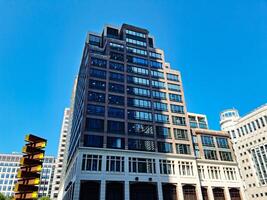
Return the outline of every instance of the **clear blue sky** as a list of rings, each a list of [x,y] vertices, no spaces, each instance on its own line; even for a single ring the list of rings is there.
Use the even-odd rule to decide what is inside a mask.
[[[206,0],[198,0],[190,1],[186,0],[162,1],[139,0],[131,1],[102,1],[55,0],[0,0],[0,7],[0,148],[0,152],[21,151],[24,135],[29,132],[38,134],[48,139],[47,154],[56,154],[64,107],[69,105],[70,97],[74,78],[78,71],[84,43],[87,31],[101,32],[104,24],[121,25],[123,22],[146,28],[155,36],[157,46],[165,51],[166,60],[170,62],[173,68],[178,69],[182,72],[188,111],[208,114],[210,128],[218,129],[219,113],[222,109],[236,107],[243,114],[262,104],[267,102],[267,86],[266,82],[267,72],[267,0],[226,0],[222,1]]]

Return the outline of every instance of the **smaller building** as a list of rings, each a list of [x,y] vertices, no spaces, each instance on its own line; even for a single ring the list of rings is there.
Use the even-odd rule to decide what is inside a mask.
[[[197,128],[204,129],[208,129],[208,121],[206,115],[194,113],[188,113],[190,128]]]
[[[19,168],[20,164],[20,159],[23,155],[19,153],[13,153],[11,154],[0,154],[0,193],[2,193],[7,196],[11,196],[14,195],[14,187],[17,181],[17,172]],[[46,156],[44,160],[43,167],[43,169],[41,173],[41,180],[38,193],[39,193],[40,198],[42,196],[49,196],[50,198],[51,193],[53,177],[55,165],[55,158],[51,156]]]

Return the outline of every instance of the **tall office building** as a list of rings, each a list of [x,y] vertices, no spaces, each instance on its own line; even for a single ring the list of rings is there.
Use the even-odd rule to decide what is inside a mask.
[[[230,109],[226,110],[221,113],[220,118],[221,129],[228,132],[231,136],[234,145],[235,152],[244,184],[245,190],[244,189],[247,199],[256,199],[263,200],[267,199],[267,104],[265,104],[242,117],[240,117],[238,111],[235,109]]]
[[[63,119],[60,136],[59,141],[57,158],[56,159],[55,169],[53,182],[52,189],[52,193],[51,197],[54,199],[57,199],[58,197],[59,189],[61,181],[62,183],[63,177],[62,179],[63,169],[64,156],[66,152],[66,150],[67,136],[69,128],[70,109],[65,107]]]
[[[203,126],[201,115],[196,115],[199,125],[198,129],[189,127],[189,119],[186,107],[180,72],[170,68],[170,64],[165,62],[163,51],[155,47],[154,39],[147,30],[129,25],[123,24],[120,28],[106,26],[101,34],[89,33],[85,45],[78,77],[68,152],[64,191],[64,200],[74,199],[109,200],[115,199],[148,200],[161,199],[175,200],[229,199],[237,200],[242,198],[242,186],[239,178],[236,164],[227,133],[208,130],[208,126]],[[200,153],[195,155],[198,147]]]
[[[13,192],[15,184],[17,181],[17,170],[19,169],[20,159],[22,155],[17,153],[14,153],[10,154],[0,154],[0,193],[2,193],[7,196],[11,196],[15,194]],[[51,196],[51,193],[53,177],[55,165],[55,158],[51,156],[45,156],[44,160],[43,167],[41,174],[39,189],[38,191],[39,197],[46,196]]]

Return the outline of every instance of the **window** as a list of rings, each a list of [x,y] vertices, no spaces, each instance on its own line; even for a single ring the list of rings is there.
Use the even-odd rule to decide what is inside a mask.
[[[124,118],[124,109],[117,108],[111,107],[109,107],[108,110],[108,117],[119,118]]]
[[[124,65],[120,63],[112,62],[110,60],[109,64],[109,68],[113,70],[124,71]]]
[[[128,110],[128,118],[130,119],[143,120],[148,121],[152,121],[152,114],[150,112],[136,111],[132,110]]]
[[[129,135],[134,135],[145,136],[149,136],[149,137],[154,135],[153,132],[153,127],[154,126],[150,125],[135,123],[128,123],[128,131]]]
[[[105,101],[105,94],[94,92],[89,92],[88,95],[88,100],[91,101],[104,103]]]
[[[127,68],[127,72],[132,73],[144,75],[148,75],[149,73],[148,69],[143,68],[139,67],[135,67],[135,66],[128,65]]]
[[[130,53],[146,56],[147,55],[147,51],[141,49],[130,47],[126,47],[128,53]]]
[[[181,102],[182,102],[182,96],[177,94],[171,94],[170,92],[169,97],[170,101]]]
[[[103,60],[98,58],[92,57],[91,60],[91,65],[103,68],[106,68],[107,63],[106,60]]]
[[[159,53],[153,52],[149,52],[149,56],[153,58],[161,59],[162,57],[163,56]]]
[[[210,150],[204,149],[204,151],[205,159],[216,160],[217,160],[217,155],[215,150]]]
[[[216,137],[217,144],[219,148],[227,148],[228,150],[229,147],[227,138],[221,137]]]
[[[118,51],[124,51],[124,46],[123,45],[110,42],[110,48]]]
[[[138,57],[131,56],[127,56],[127,62],[136,64],[146,66],[148,65],[148,63],[147,59],[142,58]]]
[[[160,164],[160,174],[173,174],[174,176],[175,172],[175,161],[171,160],[160,160],[162,159],[159,160]]]
[[[102,148],[103,146],[103,136],[89,135],[84,135],[84,146],[87,147],[98,147]]]
[[[144,85],[148,86],[149,84],[149,80],[148,79],[132,76],[127,76],[128,83],[131,83],[140,85]]]
[[[154,114],[155,120],[155,122],[164,123],[169,123],[169,116],[167,115],[156,113]]]
[[[176,91],[180,92],[181,90],[181,89],[180,85],[172,84],[168,83],[168,89],[172,91]]]
[[[202,144],[203,146],[214,147],[215,145],[214,146],[214,141],[212,136],[204,135],[201,136]]]
[[[146,42],[141,41],[129,38],[126,38],[126,42],[132,44],[140,46],[145,47],[147,46]]]
[[[95,68],[90,68],[89,71],[89,75],[92,77],[104,79],[106,79],[106,71],[102,70],[94,69]]]
[[[117,73],[113,72],[110,72],[109,75],[109,79],[114,81],[123,82],[124,82],[124,75],[122,74]]]
[[[186,144],[176,144],[176,148],[177,154],[190,154],[190,145]]]
[[[188,140],[188,134],[187,130],[183,129],[179,129],[175,128],[173,130],[175,139],[180,140]]]
[[[151,70],[151,77],[156,78],[163,78],[164,80],[164,73],[163,72]]]
[[[110,92],[119,93],[124,93],[124,85],[117,84],[113,83],[109,83],[109,90]]]
[[[162,63],[154,61],[150,61],[149,64],[151,68],[163,69],[162,68]]]
[[[231,152],[223,151],[219,151],[220,157],[222,161],[233,161]]]
[[[192,162],[178,161],[178,171],[180,176],[192,176],[194,175],[193,164]]]
[[[126,148],[125,147],[125,145],[124,138],[114,137],[107,137],[107,148],[122,149]]]
[[[88,104],[87,107],[87,113],[92,115],[103,116],[105,115],[105,107],[103,106]]]
[[[120,105],[124,105],[124,96],[109,95],[108,98],[108,102],[109,104]]]
[[[102,81],[93,80],[89,80],[89,88],[92,89],[102,90],[105,91],[106,87],[106,83]]]
[[[103,132],[104,130],[104,120],[100,119],[87,118],[86,121],[86,125],[85,130],[88,131],[99,132]]]
[[[97,155],[83,154],[82,165],[82,171],[101,171],[102,161],[102,157],[101,155]]]
[[[158,138],[162,138],[166,139],[167,138],[171,138],[171,135],[170,128],[166,127],[158,126],[156,126],[156,130],[157,136]]]
[[[153,104],[154,110],[164,111],[168,111],[167,104],[165,103],[158,102],[154,102]]]
[[[90,34],[89,37],[89,43],[92,45],[96,46],[100,46],[101,40],[102,39],[98,36],[97,36]]]
[[[167,79],[173,81],[179,81],[179,76],[174,74],[171,74],[167,73]]]
[[[172,153],[173,152],[172,143],[160,142],[158,142],[158,152],[168,153]]]
[[[171,105],[171,112],[174,113],[182,113],[183,115],[184,111],[184,107],[183,106],[171,104],[170,107]]]
[[[130,98],[128,98],[128,106],[138,107],[145,108],[151,108],[151,101],[142,99]]]
[[[124,55],[119,53],[111,52],[110,53],[110,59],[121,61],[123,62],[124,60]]]
[[[155,159],[136,158],[130,157],[129,157],[129,172],[132,173],[150,173],[152,174],[156,173],[155,160]]]
[[[109,172],[124,172],[124,157],[118,156],[107,156],[106,165],[106,171]]]
[[[153,80],[151,81],[152,87],[157,88],[165,88],[165,83],[160,81],[155,81]]]
[[[172,116],[172,120],[174,125],[186,126],[186,124],[185,117]]]
[[[120,134],[124,134],[125,132],[125,126],[124,122],[114,121],[108,120],[108,130],[107,128],[108,133]]]
[[[136,95],[139,96],[150,97],[150,90],[142,88],[134,87],[129,87],[131,86],[127,87],[127,93],[130,94]]]
[[[154,99],[158,99],[165,100],[166,98],[166,93],[165,92],[153,91],[152,90],[152,95]]]
[[[126,31],[126,35],[127,34],[139,37],[144,38],[146,38],[146,35],[143,33],[138,32],[130,30],[127,29]]]
[[[155,146],[154,141],[150,140],[146,140],[134,139],[128,139],[128,149],[131,150],[149,151],[155,151]]]

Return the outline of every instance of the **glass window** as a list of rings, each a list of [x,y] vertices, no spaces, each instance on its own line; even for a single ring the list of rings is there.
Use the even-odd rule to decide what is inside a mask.
[[[145,108],[151,108],[151,101],[142,99],[130,98],[128,98],[128,106],[131,106]]]
[[[186,144],[176,144],[176,148],[177,154],[191,154],[190,147],[190,145]]]
[[[219,151],[220,157],[222,161],[233,161],[231,152],[223,151]]]
[[[124,96],[110,95],[108,97],[108,102],[109,104],[120,105],[124,105]]]
[[[162,68],[162,63],[154,61],[150,61],[149,64],[151,68],[163,69]]]
[[[173,81],[179,81],[179,76],[174,74],[167,73],[167,79]]]
[[[172,116],[172,120],[174,125],[186,126],[186,122],[184,117]]]
[[[110,48],[118,51],[124,51],[124,46],[123,45],[110,42]]]
[[[166,103],[156,102],[153,103],[154,110],[164,111],[168,111],[168,108]]]
[[[221,137],[216,137],[217,144],[219,148],[229,148],[228,142],[227,138]]]
[[[119,53],[114,52],[110,52],[110,59],[117,60],[118,61],[122,61],[123,63],[124,59],[124,55]]]
[[[168,153],[172,153],[173,152],[172,143],[163,142],[159,142],[157,143],[158,145],[158,152]]]
[[[127,76],[128,83],[131,83],[140,85],[144,85],[148,86],[149,84],[149,80],[148,79],[132,76]]]
[[[155,81],[153,80],[151,81],[152,87],[157,88],[165,88],[165,83],[160,81]]]
[[[124,82],[124,75],[122,74],[117,73],[113,72],[110,72],[109,75],[109,79],[114,81],[123,82]]]
[[[85,124],[85,130],[88,131],[100,132],[104,132],[104,121],[103,119],[99,119],[87,118]]]
[[[87,107],[87,113],[92,115],[103,116],[105,115],[105,107],[103,106],[88,104]]]
[[[155,113],[154,115],[155,119],[155,122],[165,123],[169,123],[169,116],[167,115]]]
[[[120,63],[112,62],[110,60],[109,64],[109,68],[113,70],[124,71],[124,65]]]
[[[173,91],[177,91],[180,92],[181,90],[180,85],[172,84],[168,83],[168,89]]]
[[[100,46],[101,41],[101,37],[90,34],[89,39],[89,44],[96,46]]]
[[[95,68],[90,68],[89,71],[89,75],[92,77],[104,79],[106,79],[106,71],[102,70],[94,69]]]
[[[155,146],[154,141],[150,140],[146,140],[134,139],[128,139],[128,148],[129,150],[133,150],[150,151],[155,151]]]
[[[143,58],[131,56],[127,56],[127,62],[136,64],[146,66],[148,65],[148,60]]]
[[[124,134],[125,132],[125,126],[124,122],[114,121],[108,120],[108,127],[107,132],[109,133],[120,134]]]
[[[162,138],[166,139],[167,138],[171,138],[171,135],[170,128],[166,127],[158,126],[156,126],[156,130],[157,136],[158,138]]]
[[[120,156],[107,156],[106,165],[106,171],[109,172],[124,172],[124,157]]]
[[[171,104],[170,107],[171,105],[171,112],[174,113],[184,113],[184,107],[183,106]]]
[[[105,101],[105,94],[94,92],[89,92],[88,95],[88,100],[91,101],[104,103]]]
[[[153,91],[152,90],[152,95],[154,99],[158,99],[165,100],[166,98],[166,93],[165,92]]]
[[[123,149],[125,148],[125,145],[124,138],[114,137],[107,137],[107,148]]]
[[[146,42],[141,41],[129,38],[126,38],[126,42],[132,44],[140,46],[145,47],[147,46]]]
[[[128,119],[134,119],[139,120],[152,121],[152,114],[150,112],[136,111],[132,110],[128,110]]]
[[[117,108],[111,107],[109,107],[108,110],[108,117],[119,118],[124,118],[124,109]]]
[[[130,94],[139,96],[150,97],[150,91],[151,90],[142,88],[134,87],[129,87],[131,86],[127,87],[127,93]]]
[[[93,57],[91,59],[91,65],[94,66],[101,67],[102,68],[106,68],[107,63],[106,60],[101,59]]]
[[[210,150],[204,149],[204,151],[205,159],[216,160],[217,160],[217,155],[215,150]]]
[[[149,73],[148,69],[143,68],[139,67],[135,67],[135,66],[128,65],[127,67],[127,71],[130,73],[132,73],[144,75],[148,75]]]
[[[122,85],[114,83],[109,83],[109,90],[110,92],[119,93],[124,93],[124,85]]]
[[[188,140],[188,134],[187,130],[183,129],[179,129],[175,128],[173,130],[175,139],[180,140]]]
[[[151,125],[136,123],[128,123],[128,131],[129,135],[133,135],[146,136],[151,136],[155,135],[153,133],[153,126]]]
[[[181,102],[182,102],[182,96],[181,95],[169,93],[169,97],[170,101]]]
[[[83,154],[82,165],[82,170],[85,171],[83,170],[90,171],[101,171],[102,161],[102,157],[101,155],[97,155]]]
[[[163,72],[151,70],[151,76],[154,78],[163,78],[164,80],[164,73]]]
[[[131,47],[126,47],[128,53],[130,53],[146,56],[147,55],[147,51],[145,50],[140,49]]]
[[[173,160],[161,160],[160,158],[159,162],[160,160],[160,174],[175,174],[175,161]]]
[[[163,56],[159,53],[153,52],[149,52],[149,56],[153,58],[161,59],[162,57]]]
[[[214,147],[215,145],[214,146],[213,136],[203,135],[201,137],[203,147],[204,146]]]
[[[93,80],[89,80],[89,88],[92,89],[102,90],[105,91],[106,87],[106,83],[102,81]]]
[[[103,136],[89,135],[84,135],[84,146],[87,147],[101,147],[102,149],[103,145]]]
[[[132,173],[149,173],[153,174],[156,173],[156,168],[155,159],[138,158],[130,157],[129,158],[129,172]]]
[[[138,32],[126,29],[126,34],[127,34],[139,37],[144,38],[146,38],[146,35],[143,33]]]

